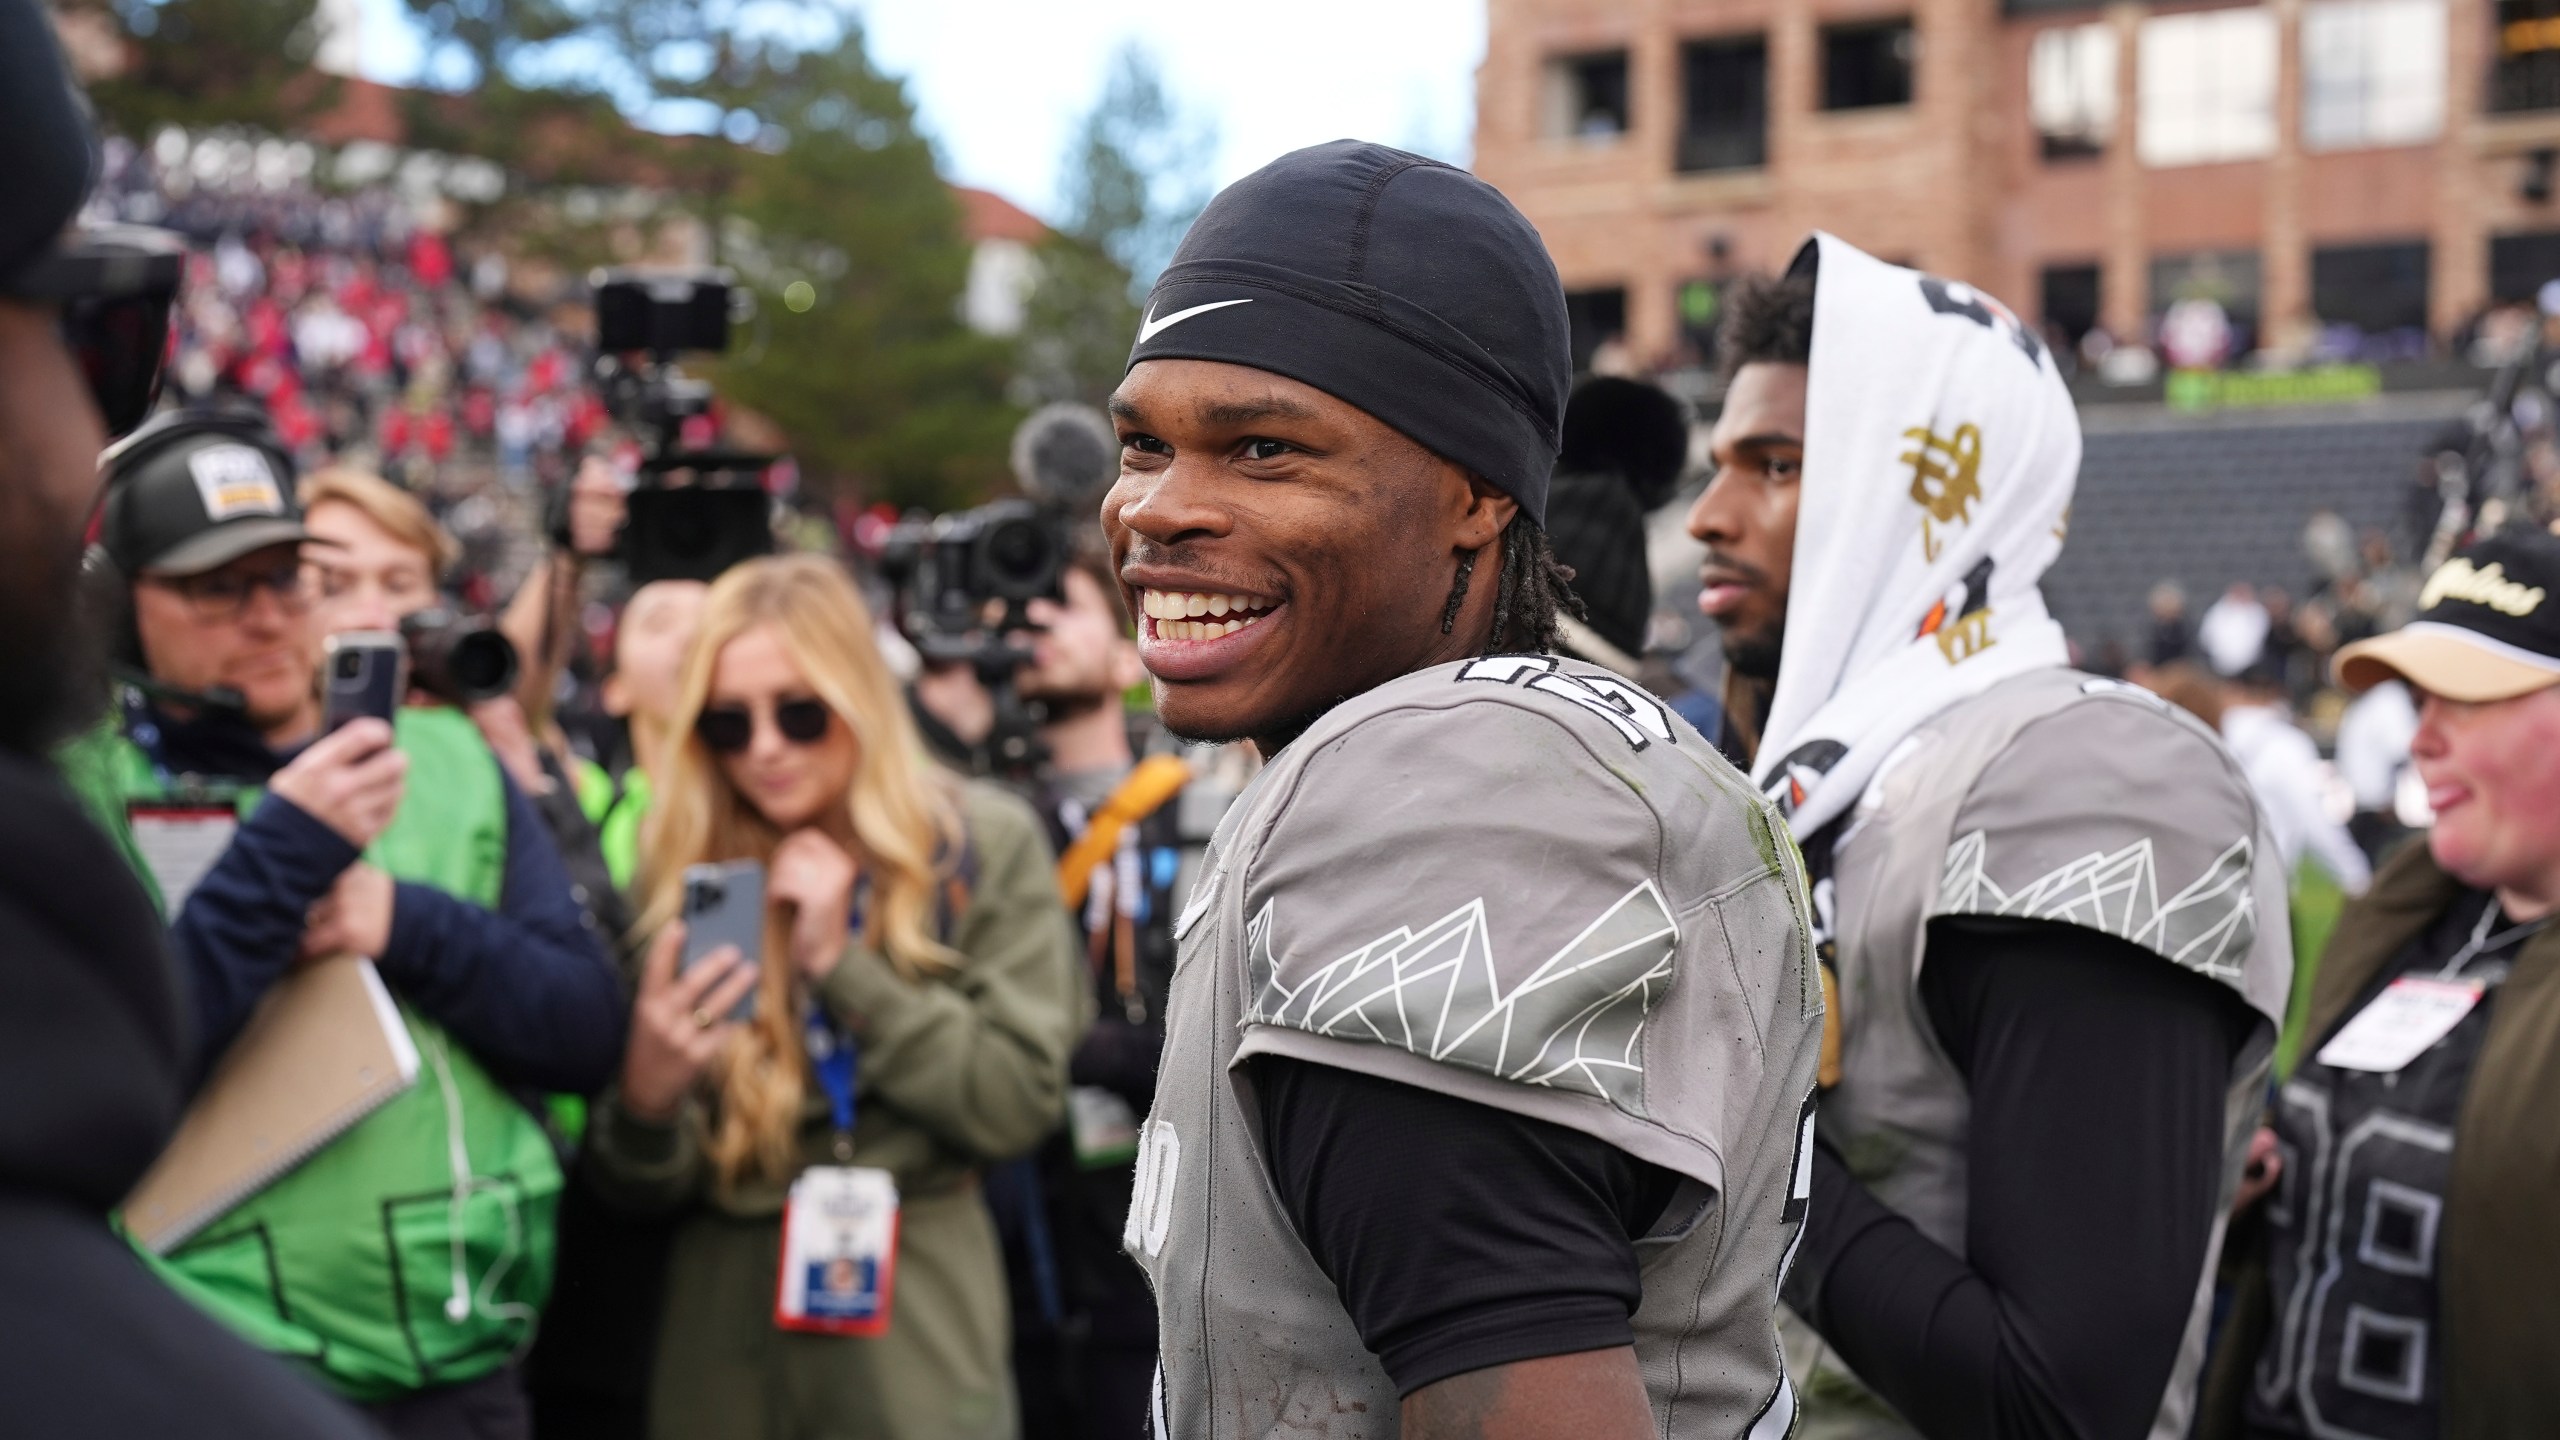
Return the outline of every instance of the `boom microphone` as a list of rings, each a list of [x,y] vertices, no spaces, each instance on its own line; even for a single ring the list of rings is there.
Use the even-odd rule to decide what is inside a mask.
[[[1090,511],[1098,508],[1101,497],[1118,476],[1120,446],[1112,426],[1099,410],[1073,402],[1054,402],[1035,411],[1018,426],[1011,443],[1011,468],[1024,493],[1038,502],[1062,511]]]

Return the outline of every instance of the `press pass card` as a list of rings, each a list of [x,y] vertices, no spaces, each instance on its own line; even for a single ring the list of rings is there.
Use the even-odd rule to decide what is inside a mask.
[[[193,889],[226,852],[240,825],[235,809],[222,805],[158,804],[135,802],[126,807],[133,843],[161,895],[166,916],[174,918],[182,910]]]
[[[2337,1032],[2316,1055],[2318,1063],[2335,1068],[2377,1073],[2396,1073],[2447,1036],[2478,1003],[2484,990],[2477,981],[2450,981],[2405,976],[2396,980]]]
[[[900,1204],[891,1174],[877,1168],[824,1166],[806,1170],[792,1185],[784,1214],[783,1241],[775,1317],[780,1329],[857,1336],[880,1335],[889,1323]]]

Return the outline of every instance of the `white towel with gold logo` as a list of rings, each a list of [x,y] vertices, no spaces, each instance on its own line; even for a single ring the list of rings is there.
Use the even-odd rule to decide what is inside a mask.
[[[2024,671],[2067,664],[2067,645],[2036,584],[2060,552],[2082,448],[2076,411],[2047,347],[2003,305],[1970,287],[1883,262],[1828,234],[1816,233],[1794,265],[1818,265],[1802,480],[1782,662],[1754,776],[1803,839],[1851,807],[1897,742],[1947,707]]]

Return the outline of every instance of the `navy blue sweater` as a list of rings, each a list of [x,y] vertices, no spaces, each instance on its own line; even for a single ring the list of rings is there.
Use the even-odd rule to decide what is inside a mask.
[[[575,897],[564,865],[530,800],[504,776],[506,848],[499,908],[493,912],[425,885],[397,882],[389,941],[375,962],[387,986],[445,1028],[503,1084],[549,1092],[595,1093],[616,1073],[627,1029],[629,1002],[607,951]],[[171,937],[196,1027],[191,1082],[199,1082],[243,1027],[261,996],[294,964],[311,909],[362,852],[302,808],[272,793],[263,799],[175,917]],[[266,752],[261,773],[232,736],[204,736],[202,722],[163,728],[171,767],[264,783],[288,757]],[[218,752],[225,762],[218,772],[194,763],[188,749]],[[432,783],[432,776],[411,775],[410,784]]]

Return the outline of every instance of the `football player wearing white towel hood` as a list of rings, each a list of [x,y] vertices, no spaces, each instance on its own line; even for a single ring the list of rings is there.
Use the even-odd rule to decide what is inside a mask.
[[[1787,815],[1813,881],[1819,949],[1830,993],[1807,1237],[1787,1283],[1790,1367],[1815,1435],[1967,1437],[2186,1435],[2225,1215],[2243,1169],[2291,972],[2283,874],[2247,782],[2214,734],[2140,689],[2074,672],[2037,584],[2062,548],[2081,447],[2076,412],[2046,347],[1999,302],[1964,285],[1882,262],[1829,235],[1815,235],[1784,276],[1739,285],[1721,323],[1728,393],[1711,442],[1718,472],[1689,515],[1689,532],[1708,547],[1699,605],[1722,626],[1730,669],[1725,746]]]

